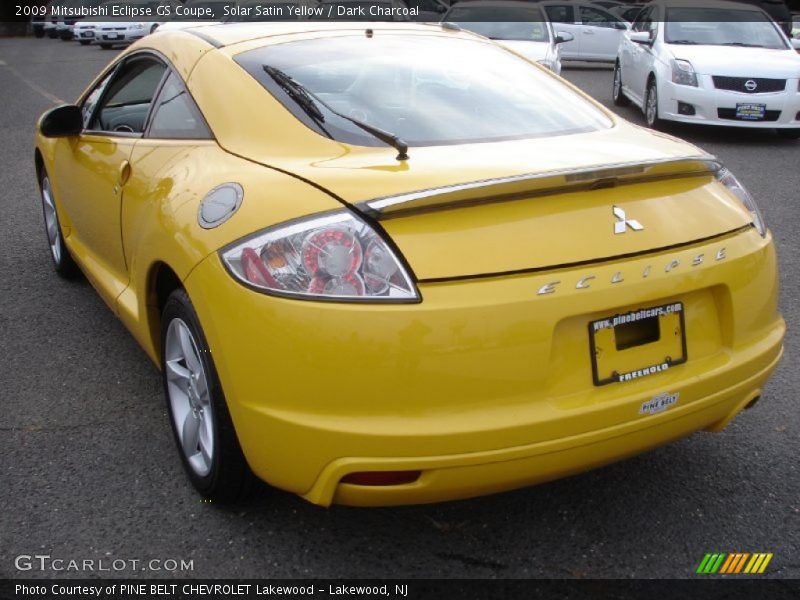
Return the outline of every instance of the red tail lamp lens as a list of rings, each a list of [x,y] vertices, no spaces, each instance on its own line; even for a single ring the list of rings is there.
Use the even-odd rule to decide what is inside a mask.
[[[355,472],[347,475],[340,481],[343,483],[366,486],[391,486],[412,483],[418,480],[421,475],[421,471],[379,471],[377,472]]]

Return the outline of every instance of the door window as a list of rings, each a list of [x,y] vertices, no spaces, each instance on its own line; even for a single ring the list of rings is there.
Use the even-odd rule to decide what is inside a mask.
[[[155,102],[154,113],[148,134],[149,138],[178,139],[211,139],[212,135],[199,109],[178,76],[171,72]]]
[[[545,7],[546,12],[551,22],[556,23],[566,23],[570,24],[575,22],[573,10],[573,6],[563,5],[550,5]]]
[[[113,69],[86,97],[81,107],[84,129],[88,128],[96,106],[100,99],[107,85],[113,74]]]
[[[167,67],[161,62],[149,57],[135,57],[123,65],[116,73],[91,121],[90,129],[97,131],[141,134],[144,130],[151,104]]]
[[[579,6],[580,21],[585,25],[609,28],[615,28],[617,20],[610,14],[592,7],[584,6]]]

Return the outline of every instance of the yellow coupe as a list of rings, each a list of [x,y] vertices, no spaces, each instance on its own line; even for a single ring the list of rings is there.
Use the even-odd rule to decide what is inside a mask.
[[[715,158],[682,141],[625,122],[552,73],[481,37],[451,25],[306,23],[209,25],[149,36],[117,57],[74,104],[53,109],[39,123],[35,155],[49,245],[57,272],[68,277],[80,269],[161,369],[172,427],[187,474],[200,493],[216,501],[236,500],[256,477],[318,504],[382,505],[434,502],[518,488],[608,463],[703,429],[720,431],[737,413],[754,404],[781,355],[785,324],[777,310],[778,282],[774,244],[751,195]]]

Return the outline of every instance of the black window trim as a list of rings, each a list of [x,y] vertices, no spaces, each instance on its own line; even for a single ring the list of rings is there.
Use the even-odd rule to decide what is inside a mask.
[[[112,83],[120,70],[132,62],[143,59],[155,60],[165,66],[165,71],[157,86],[146,117],[145,124],[149,122],[154,101],[160,92],[166,77],[171,69],[171,65],[165,57],[156,51],[148,50],[141,50],[126,56],[120,60],[104,73],[101,79],[110,74],[111,76],[90,116],[89,123],[93,122],[99,108],[103,105]],[[129,132],[118,132],[84,128],[81,135],[118,138],[139,139],[143,138],[143,133]],[[85,102],[86,97],[82,97],[80,105]]]
[[[143,49],[125,56],[114,63],[95,79],[98,84],[90,88],[79,98],[78,105],[82,107],[89,95],[108,77],[109,81],[102,92],[100,98],[93,109],[90,117],[89,124],[95,118],[95,114],[105,99],[111,82],[123,66],[134,60],[145,58],[157,60],[165,66],[165,71],[157,86],[146,117],[143,133],[113,132],[84,128],[80,135],[100,137],[184,141],[215,141],[216,138],[205,116],[186,85],[186,83],[169,59],[160,52],[154,49]],[[210,135],[208,138],[150,138],[149,133],[152,119],[157,101],[170,74],[174,74],[189,96],[196,107]]]
[[[186,85],[186,83],[177,71],[168,64],[167,71],[161,81],[154,96],[147,118],[142,138],[152,140],[177,141],[216,141],[216,138],[205,116]],[[190,137],[186,138],[170,137],[157,137],[150,135],[154,117],[157,111],[164,88],[171,75],[174,76],[191,101],[202,120],[202,124],[208,133],[206,137]]]

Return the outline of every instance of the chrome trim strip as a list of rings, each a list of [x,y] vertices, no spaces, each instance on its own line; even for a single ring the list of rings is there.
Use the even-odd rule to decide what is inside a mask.
[[[445,196],[462,192],[488,192],[492,189],[510,184],[563,178],[563,181],[553,181],[554,185],[531,191],[527,196],[563,190],[583,184],[600,184],[615,185],[619,183],[631,183],[661,176],[647,175],[646,171],[651,168],[657,166],[690,162],[701,162],[707,167],[702,170],[690,170],[666,174],[665,177],[678,177],[684,175],[694,175],[707,172],[714,173],[722,167],[715,156],[708,154],[699,154],[660,159],[614,163],[569,169],[555,170],[491,179],[479,180],[466,183],[427,189],[398,195],[382,197],[357,203],[356,207],[364,211],[377,219],[390,218],[391,213],[425,209],[457,207],[466,202],[473,203],[477,200],[488,202],[506,199],[502,195],[491,198],[482,197],[478,194],[453,202],[422,204],[411,207],[407,205],[421,200]]]

